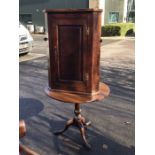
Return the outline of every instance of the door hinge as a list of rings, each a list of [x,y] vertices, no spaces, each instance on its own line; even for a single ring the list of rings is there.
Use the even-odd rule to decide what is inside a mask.
[[[87,35],[89,35],[89,27],[87,27],[86,30]]]
[[[85,81],[88,81],[89,79],[89,74],[87,73],[85,73]]]

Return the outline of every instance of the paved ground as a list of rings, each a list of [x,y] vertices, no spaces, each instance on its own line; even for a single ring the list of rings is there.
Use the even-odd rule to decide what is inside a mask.
[[[92,150],[88,151],[83,147],[79,132],[75,127],[71,128],[61,136],[58,137],[53,135],[53,131],[62,127],[65,121],[73,116],[73,110],[74,106],[71,104],[67,104],[51,99],[43,92],[48,80],[47,77],[47,55],[48,49],[47,42],[41,41],[44,36],[34,35],[35,41],[32,55],[39,54],[44,54],[40,57],[35,59],[34,58],[28,61],[20,62],[20,119],[25,119],[27,126],[27,135],[23,138],[22,142],[36,151],[41,155],[107,155],[134,155],[134,145],[135,110],[134,101],[135,103],[134,95],[135,91],[134,86],[134,79],[135,75],[134,68],[134,39],[104,39],[101,49],[101,80],[110,85],[111,95],[106,100],[82,106],[82,113],[93,122],[91,127],[88,130],[88,141],[92,146]],[[29,56],[22,56],[19,60],[23,59]]]

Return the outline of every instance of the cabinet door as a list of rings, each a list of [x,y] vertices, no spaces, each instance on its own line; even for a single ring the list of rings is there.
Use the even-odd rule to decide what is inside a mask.
[[[50,69],[51,87],[52,89],[56,89],[72,91],[86,92],[88,84],[88,69],[86,61],[87,57],[87,50],[88,52],[87,45],[88,36],[87,29],[88,29],[87,22],[88,24],[87,16],[83,16],[71,14],[64,15],[58,14],[60,15],[49,15],[48,19],[49,25],[48,32],[49,30],[49,35],[50,57],[50,63],[51,68]]]

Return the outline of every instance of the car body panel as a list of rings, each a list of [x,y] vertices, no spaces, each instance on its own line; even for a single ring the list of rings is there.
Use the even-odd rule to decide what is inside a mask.
[[[19,24],[19,54],[27,53],[31,51],[32,49],[33,43],[33,39],[29,31],[27,30],[25,26],[20,23]]]

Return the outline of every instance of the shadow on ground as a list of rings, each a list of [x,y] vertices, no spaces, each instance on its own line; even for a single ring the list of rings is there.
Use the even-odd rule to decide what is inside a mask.
[[[126,99],[131,100],[133,101],[135,97],[135,70],[128,68],[110,67],[101,67],[101,81],[104,82],[110,86],[111,94],[114,94],[123,98],[128,98]]]
[[[19,119],[23,119],[25,120],[32,117],[37,115],[37,114],[43,110],[44,106],[41,102],[42,101],[36,100],[38,99],[28,98],[20,98],[19,101]]]
[[[96,126],[91,126],[90,129],[87,130],[87,138],[89,143],[91,144],[92,148],[91,150],[86,149],[82,144],[83,143],[81,137],[80,138],[80,133],[76,127],[71,127],[64,133],[62,135],[56,136],[53,134],[54,132],[55,131],[63,128],[67,119],[67,118],[64,117],[58,114],[54,114],[58,117],[60,117],[61,120],[63,119],[64,121],[60,121],[51,119],[51,120],[41,116],[38,116],[40,119],[45,121],[49,123],[50,127],[50,131],[53,136],[52,140],[54,144],[53,146],[53,150],[54,148],[58,154],[65,155],[79,154],[82,155],[127,155],[133,155],[135,154],[135,150],[134,146],[127,147],[122,145],[111,139],[104,136],[102,132],[101,132],[94,127]]]

